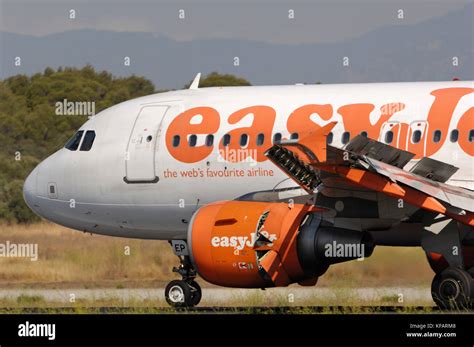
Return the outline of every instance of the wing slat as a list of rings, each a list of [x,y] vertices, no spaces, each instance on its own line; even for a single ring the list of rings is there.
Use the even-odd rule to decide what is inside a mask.
[[[406,185],[416,189],[436,198],[448,204],[466,211],[474,212],[474,192],[460,187],[457,187],[440,182],[435,181],[418,175],[412,172],[408,172],[404,170],[394,167],[374,159],[367,158],[366,160],[368,161],[373,169],[380,174],[393,179]]]

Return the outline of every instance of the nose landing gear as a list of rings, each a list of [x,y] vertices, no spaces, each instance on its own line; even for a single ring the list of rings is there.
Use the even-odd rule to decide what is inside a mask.
[[[202,292],[201,288],[195,279],[197,274],[185,249],[181,246],[179,252],[177,252],[177,247],[173,246],[173,250],[180,260],[180,267],[173,267],[173,271],[181,275],[182,280],[174,280],[168,283],[165,289],[165,298],[168,304],[173,307],[179,308],[194,307],[200,303],[202,296]],[[181,241],[182,246],[184,241]]]

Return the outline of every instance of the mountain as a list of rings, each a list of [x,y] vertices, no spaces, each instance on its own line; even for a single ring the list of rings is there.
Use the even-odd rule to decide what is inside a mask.
[[[456,76],[464,80],[474,79],[474,29],[473,25],[474,4],[468,4],[463,9],[413,25],[400,24],[379,28],[356,38],[334,43],[289,45],[234,39],[200,39],[184,42],[147,33],[100,31],[90,29],[70,31],[39,37],[4,32],[0,33],[1,51],[0,79],[20,73],[32,74],[43,71],[45,67],[71,66],[80,67],[88,63],[100,70],[106,70],[117,76],[141,75],[152,80],[157,88],[181,88],[192,79],[197,72],[208,73],[212,71],[235,74],[249,80],[256,85],[273,84],[314,83],[318,81],[329,83],[401,81],[426,81],[449,80]],[[21,57],[22,67],[15,67],[12,62],[17,55]],[[125,56],[131,57],[131,66],[124,66]],[[342,66],[343,57],[348,57],[350,66]],[[233,65],[235,55],[240,58],[240,66]],[[453,66],[453,57],[457,57],[460,66]]]

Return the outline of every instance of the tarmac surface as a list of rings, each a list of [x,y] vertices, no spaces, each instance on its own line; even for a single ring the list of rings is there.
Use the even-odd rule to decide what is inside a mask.
[[[238,289],[214,287],[202,288],[202,301],[197,307],[184,310],[190,313],[289,313],[295,312],[310,313],[392,312],[407,311],[422,312],[436,310],[431,297],[430,288],[422,287],[398,287],[352,288],[312,287],[291,286],[286,288],[252,289]],[[164,288],[130,288],[118,289],[114,288],[86,289],[82,288],[58,289],[0,289],[0,312],[8,313],[12,310],[28,313],[75,313],[81,306],[84,312],[105,313],[162,313],[181,312],[169,307],[164,298]]]
[[[295,286],[295,287],[259,289],[207,288],[202,288],[202,304],[229,306],[236,302],[248,302],[251,306],[261,301],[266,303],[276,301],[280,304],[286,303],[290,304],[307,303],[332,304],[336,305],[342,301],[355,301],[361,304],[384,301],[398,303],[423,304],[432,302],[430,288],[420,287],[388,287],[366,288],[344,288],[304,287]],[[93,300],[106,300],[115,299],[124,301],[133,300],[163,300],[164,288],[127,288],[123,289],[107,288],[94,289],[72,288],[70,289],[0,289],[0,299],[15,299],[21,296],[40,296],[44,301],[55,302],[69,301],[72,294],[76,299]]]

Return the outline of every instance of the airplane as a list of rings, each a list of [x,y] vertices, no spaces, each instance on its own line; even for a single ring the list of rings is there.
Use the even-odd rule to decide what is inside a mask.
[[[265,86],[199,88],[199,73],[188,89],[155,94],[127,101],[104,110],[87,120],[63,147],[39,164],[25,180],[23,192],[26,203],[36,214],[55,223],[84,232],[128,238],[168,240],[180,263],[173,269],[182,279],[170,281],[165,290],[166,301],[173,307],[191,307],[199,304],[203,294],[196,276],[219,286],[262,289],[290,285],[314,286],[332,264],[369,257],[376,246],[421,247],[434,273],[431,289],[434,302],[443,309],[471,307],[474,296],[473,170],[474,140],[474,81]]]

